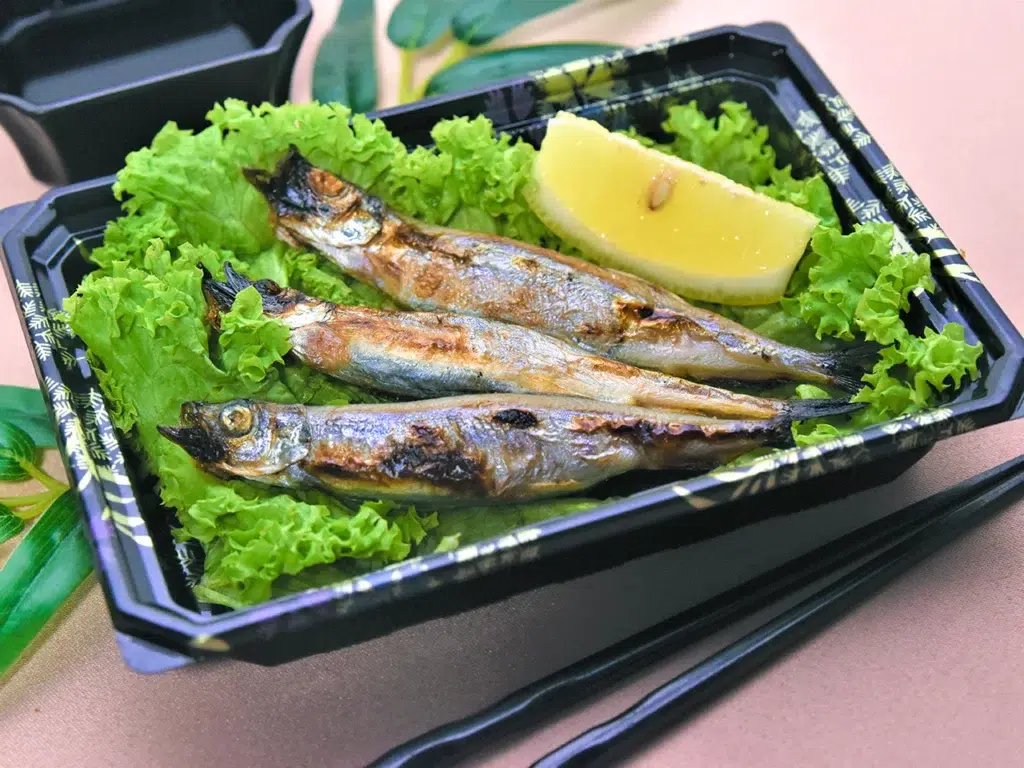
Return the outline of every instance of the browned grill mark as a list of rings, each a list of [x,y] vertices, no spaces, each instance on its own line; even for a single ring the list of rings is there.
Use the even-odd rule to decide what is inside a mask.
[[[609,430],[614,434],[621,435],[625,435],[635,439],[642,444],[646,444],[651,442],[658,432],[658,427],[653,423],[645,419],[640,418],[633,420],[609,425]]]
[[[450,359],[454,365],[471,352],[466,330],[462,327],[447,325],[439,317],[436,325],[430,319],[421,324],[410,324],[409,314],[361,307],[338,307],[333,307],[327,320],[308,324],[293,332],[300,334],[302,353],[308,360],[335,369],[350,361],[352,344],[365,344],[375,348],[384,348],[426,359],[437,354]]]
[[[452,445],[447,435],[439,429],[430,425],[412,425],[405,440],[395,442],[388,453],[379,464],[380,472],[386,477],[393,480],[425,480],[437,485],[459,490],[486,492],[486,469],[480,461],[468,455],[458,446]]]
[[[523,409],[513,408],[499,410],[493,414],[492,419],[498,423],[517,428],[528,428],[536,426],[539,423],[537,417],[531,412]]]
[[[419,241],[418,247],[422,250],[428,251],[432,257],[442,257],[460,266],[468,266],[476,260],[473,248],[463,246],[457,241],[453,242],[451,238],[443,236],[436,236],[425,233],[420,233],[425,240]],[[481,243],[479,247],[485,245]]]
[[[405,275],[405,268],[401,262],[402,251],[390,248],[367,247],[363,251],[363,255],[369,265],[366,275],[369,282],[386,285],[402,285]]]
[[[348,448],[328,448],[319,450],[315,461],[306,467],[311,473],[342,479],[352,479],[386,486],[408,482],[427,483],[472,495],[486,496],[490,493],[485,464],[452,444],[449,437],[441,430],[430,425],[412,425],[404,439],[393,440],[390,444],[369,455],[358,455]]]
[[[581,322],[578,327],[577,334],[578,336],[583,338],[592,337],[602,337],[607,335],[607,329],[602,326],[595,323],[587,322]]]
[[[592,358],[588,360],[590,371],[598,373],[604,373],[618,376],[629,377],[635,377],[641,374],[638,369],[616,361],[594,355]]]
[[[363,479],[374,478],[378,473],[371,467],[356,457],[330,457],[317,463],[312,469],[316,473],[341,479],[352,478]]]
[[[342,369],[351,362],[351,327],[337,323],[317,322],[304,327],[297,332],[293,332],[293,350],[307,361],[311,367],[330,373]]]
[[[524,256],[520,256],[513,258],[516,265],[530,271],[535,271],[541,268],[539,264],[534,258]]]
[[[635,339],[654,340],[668,338],[677,338],[681,333],[692,339],[716,340],[716,334],[698,321],[684,314],[672,310],[624,300],[616,300],[615,309],[623,327],[628,330],[628,335]]]
[[[688,434],[695,434],[700,428],[695,425],[676,422],[657,423],[641,417],[633,417],[627,416],[614,418],[594,415],[575,417],[570,423],[569,428],[574,431],[590,434],[604,432],[612,435],[628,437],[635,440],[642,445],[647,445],[659,439],[682,436]]]
[[[393,241],[397,244],[424,250],[429,250],[433,248],[435,241],[434,236],[427,234],[420,229],[412,225],[403,222],[396,227],[392,234]]]
[[[414,279],[412,285],[413,290],[417,297],[423,299],[434,295],[442,285],[448,275],[448,270],[445,269],[443,265],[430,261],[428,261],[417,274]]]
[[[309,184],[313,191],[330,196],[335,196],[342,192],[346,186],[338,177],[331,173],[322,169],[316,168],[312,168],[309,173]]]

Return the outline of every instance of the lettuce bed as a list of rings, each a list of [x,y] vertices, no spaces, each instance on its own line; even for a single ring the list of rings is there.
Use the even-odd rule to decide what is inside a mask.
[[[125,214],[107,227],[103,244],[89,256],[97,267],[64,305],[72,328],[84,341],[119,430],[128,437],[158,481],[162,501],[178,513],[178,538],[198,540],[206,551],[205,573],[195,592],[202,599],[236,608],[430,551],[441,550],[595,504],[587,499],[421,514],[412,508],[381,501],[351,507],[317,493],[289,494],[213,478],[199,471],[185,452],[157,434],[157,424],[175,423],[183,400],[222,401],[238,397],[316,404],[340,404],[383,399],[284,361],[289,345],[285,327],[262,316],[259,295],[251,288],[241,292],[214,340],[206,322],[199,263],[220,276],[227,260],[252,279],[267,278],[337,303],[388,306],[388,299],[373,289],[346,278],[314,254],[290,248],[273,238],[264,200],[239,173],[242,166],[270,167],[293,142],[309,159],[371,191],[402,212],[428,222],[501,235],[568,251],[529,209],[522,194],[536,150],[494,133],[486,118],[445,120],[433,128],[434,148],[409,150],[382,125],[337,105],[310,104],[252,108],[230,100],[207,114],[211,126],[196,135],[168,123],[149,147],[129,155],[114,187]],[[794,179],[788,168],[779,169],[767,133],[741,104],[724,103],[719,118],[707,118],[692,104],[670,108],[664,128],[674,139],[666,146],[633,137],[814,212],[822,220],[782,302],[765,308],[714,308],[775,339],[808,345],[827,338],[875,340],[887,346],[856,399],[868,404],[851,423],[805,423],[794,427],[798,443],[811,442],[927,407],[948,387],[974,375],[981,348],[967,345],[958,325],[914,337],[899,317],[913,289],[933,289],[927,255],[891,253],[892,227],[868,224],[844,235],[823,178]],[[797,396],[818,397],[821,390],[801,385]]]

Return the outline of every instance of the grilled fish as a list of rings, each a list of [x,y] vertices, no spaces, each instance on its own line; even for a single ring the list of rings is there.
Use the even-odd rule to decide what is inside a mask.
[[[841,400],[781,400],[737,394],[588,354],[570,344],[528,328],[472,316],[447,313],[387,311],[357,306],[342,306],[308,296],[268,280],[252,282],[234,270],[229,263],[224,266],[226,281],[218,282],[207,272],[202,284],[216,325],[219,312],[230,310],[237,293],[253,284],[262,296],[264,314],[279,319],[289,327],[293,355],[309,367],[351,384],[400,396],[419,398],[468,393],[499,392],[568,395],[610,402],[732,418],[769,418],[783,414],[797,420],[849,412],[857,407]]]
[[[535,329],[613,360],[690,379],[756,381],[797,380],[854,391],[860,387],[861,376],[877,357],[877,345],[857,345],[832,353],[815,353],[774,342],[712,312],[693,307],[678,296],[643,279],[548,250],[504,238],[429,226],[401,216],[356,186],[308,162],[293,145],[274,172],[244,168],[245,177],[267,198],[277,237],[297,247],[309,247],[332,259],[344,273],[377,287],[402,307],[428,311],[442,311],[488,318]]]
[[[222,404],[187,402],[181,406],[181,426],[159,426],[160,433],[186,450],[204,470],[223,478],[237,478],[281,488],[320,490],[342,498],[385,498],[409,502],[474,503],[514,502],[576,493],[622,473],[643,469],[709,469],[759,446],[792,444],[788,419],[726,420],[647,409],[637,409],[576,398],[529,395],[490,394],[452,397],[393,404],[330,406],[281,405],[241,399]]]

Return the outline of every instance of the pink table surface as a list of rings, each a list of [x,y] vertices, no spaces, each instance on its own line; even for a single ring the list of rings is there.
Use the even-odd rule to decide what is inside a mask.
[[[684,549],[653,556],[595,576],[549,587],[443,621],[430,622],[363,645],[271,669],[233,663],[194,667],[155,677],[136,676],[119,658],[100,590],[90,583],[60,625],[0,690],[0,767],[103,766],[351,766],[363,764],[399,741],[488,704],[520,686],[813,546],[1022,452],[1024,424],[1011,423],[943,442],[898,481],[850,499]],[[1024,504],[1019,504],[898,580],[892,587],[701,715],[635,756],[638,766],[1021,765],[1024,688]],[[785,22],[807,46],[1019,327],[1024,325],[1019,227],[1022,117],[1020,53],[1024,3],[907,0],[846,3],[723,0],[716,2],[634,0],[628,4],[588,3],[592,16],[570,10],[516,34],[516,39],[610,39],[637,44],[722,23]],[[610,716],[739,631],[735,628],[539,728],[473,762],[488,765],[524,765],[571,735]],[[0,382],[37,385],[9,295],[0,291],[0,330],[5,356]],[[31,199],[42,192],[4,136],[0,136],[0,206]],[[323,0],[297,69],[294,97],[308,98],[311,57],[338,1]],[[393,99],[396,58],[384,47],[385,99]],[[380,44],[392,2],[378,2]]]

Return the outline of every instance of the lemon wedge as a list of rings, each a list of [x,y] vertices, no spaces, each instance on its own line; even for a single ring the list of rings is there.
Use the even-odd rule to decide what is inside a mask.
[[[533,179],[527,190],[528,205],[551,230],[600,263],[644,277],[692,299],[747,305],[771,303],[780,299],[818,221],[814,215],[788,203],[775,200],[698,166],[646,147],[625,136],[612,133],[593,121],[562,112],[551,119],[533,168]]]

